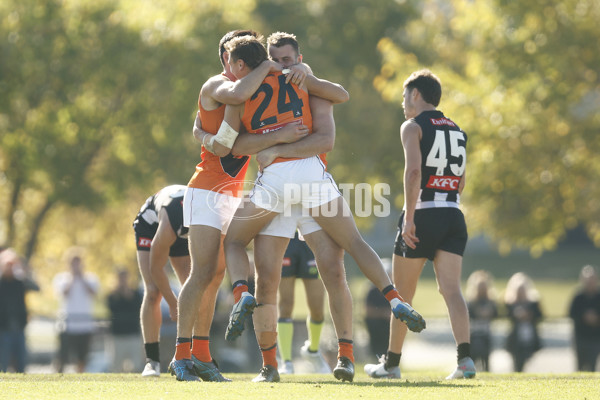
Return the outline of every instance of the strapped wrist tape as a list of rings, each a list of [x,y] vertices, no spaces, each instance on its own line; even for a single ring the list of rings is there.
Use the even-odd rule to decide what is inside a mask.
[[[214,138],[217,142],[226,147],[231,149],[239,133],[232,128],[226,121],[223,121],[217,133]]]

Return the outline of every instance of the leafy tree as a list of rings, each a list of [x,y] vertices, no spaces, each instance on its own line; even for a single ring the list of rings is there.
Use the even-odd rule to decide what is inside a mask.
[[[596,244],[600,246],[600,203],[599,199],[600,159],[594,156],[600,149],[599,127],[600,85],[598,70],[600,55],[596,50],[600,35],[597,21],[600,16],[599,2],[571,0],[561,1],[515,2],[496,0],[473,1],[456,0],[449,3],[425,2],[420,16],[379,42],[379,50],[385,59],[374,85],[386,100],[398,104],[402,102],[402,84],[411,71],[425,67],[434,71],[441,79],[445,90],[440,108],[457,121],[469,135],[469,158],[465,202],[471,227],[490,236],[499,243],[501,250],[508,251],[514,245],[528,247],[534,255],[553,248],[569,229],[583,223]]]
[[[91,2],[35,1],[3,1],[1,12],[0,36],[8,39],[1,42],[0,121],[0,171],[4,179],[0,182],[6,206],[2,208],[5,242],[21,248],[27,259],[34,253],[40,231],[48,214],[59,206],[65,206],[64,212],[77,206],[100,214],[107,207],[118,206],[133,193],[158,187],[157,182],[187,182],[198,159],[197,147],[192,146],[191,132],[199,86],[212,65],[202,63],[197,51],[198,43],[181,40],[159,24],[141,31],[135,29],[134,22],[111,1]],[[80,221],[80,224],[96,224],[97,220]],[[214,64],[219,63],[214,49]]]
[[[198,145],[193,142],[191,132],[199,88],[206,79],[221,70],[216,45],[224,32],[244,26],[268,33],[280,30],[297,34],[303,55],[318,76],[344,84],[352,96],[349,103],[335,107],[337,127],[336,149],[328,157],[337,182],[390,182],[397,208],[403,204],[401,190],[403,159],[398,131],[403,119],[401,107],[402,82],[415,69],[428,66],[442,78],[445,91],[441,108],[469,133],[468,185],[465,199],[471,227],[494,238],[503,250],[515,245],[531,246],[535,254],[553,247],[568,228],[584,223],[596,244],[600,244],[598,180],[600,163],[597,159],[599,114],[598,53],[592,44],[598,41],[599,4],[586,0],[526,2],[454,0],[450,2],[405,0],[314,0],[293,3],[279,0],[177,1],[98,0],[92,3],[74,0],[6,0],[0,3],[0,220],[0,241],[15,246],[35,262],[58,266],[61,252],[70,244],[86,245],[91,253],[95,270],[119,263],[133,265],[134,250],[130,222],[145,198],[165,184],[186,183],[199,159]]]

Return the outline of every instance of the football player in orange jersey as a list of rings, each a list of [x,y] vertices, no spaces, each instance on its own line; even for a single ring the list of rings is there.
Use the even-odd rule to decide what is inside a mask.
[[[343,263],[343,251],[323,232],[310,233],[321,228],[309,217],[299,219],[279,215],[261,235],[283,236],[275,239],[283,240],[283,248],[294,234],[297,225],[306,236],[313,249],[317,249],[317,257],[320,264],[329,266],[323,273],[331,291],[335,291],[338,295],[331,298],[331,309],[340,318],[333,317],[338,337],[347,342],[352,340],[352,299],[345,278]],[[336,84],[333,89],[319,93],[328,99],[310,96],[310,104],[314,120],[315,131],[307,138],[308,128],[303,125],[288,125],[282,129],[267,135],[259,135],[243,133],[236,139],[233,151],[234,156],[253,154],[282,142],[273,140],[287,129],[292,129],[291,136],[304,139],[296,143],[303,152],[306,147],[314,154],[326,153],[332,149],[335,133],[332,104],[347,101],[349,97],[346,91]],[[286,76],[286,80],[301,83],[306,74],[311,72],[309,67],[299,63],[301,59],[297,50],[297,43],[293,35],[276,33],[269,39],[276,45],[273,49],[280,48],[285,51],[277,59],[282,66],[291,70]],[[320,366],[319,370],[329,369],[318,352],[307,354],[307,358]],[[201,138],[204,134],[201,128],[200,118],[196,117],[194,130],[196,138]],[[281,259],[259,256],[256,262],[279,262],[281,268]],[[257,237],[256,248],[261,249],[262,239]],[[296,43],[296,49],[288,45],[290,41]],[[273,39],[280,36],[283,42]],[[348,349],[348,342],[341,345]],[[318,324],[309,323],[311,328]],[[318,349],[318,339],[314,340]],[[321,309],[323,295],[321,292]]]
[[[408,324],[411,330],[420,331],[426,326],[421,316],[402,300],[385,271],[378,256],[360,236],[348,207],[341,196],[330,174],[326,172],[322,158],[298,151],[293,154],[287,154],[274,160],[273,164],[261,171],[249,201],[237,210],[224,243],[228,270],[234,287],[235,303],[225,337],[232,340],[241,334],[244,320],[252,313],[257,304],[255,298],[247,291],[248,259],[244,248],[276,215],[290,208],[294,202],[300,203],[329,235],[352,255],[365,275],[384,293],[390,302],[395,316]],[[312,129],[312,118],[307,105],[308,97],[306,89],[319,97],[322,90],[336,90],[336,85],[322,85],[320,80],[309,74],[304,85],[299,87],[285,83],[285,76],[278,72],[267,76],[260,88],[244,105],[226,108],[225,118],[221,128],[237,133],[242,123],[247,131],[254,133],[267,133],[299,119]],[[276,296],[270,299],[268,286],[280,281],[281,265],[276,269],[260,270],[257,262],[257,297],[261,304],[255,319],[257,338],[263,354],[263,368],[254,381],[278,381],[275,356],[276,346]],[[225,45],[230,55],[229,61],[232,73],[240,78],[248,74],[266,54],[260,43],[255,39],[247,36],[234,39]],[[345,357],[339,357],[336,378],[344,380],[352,380],[354,373],[353,361]],[[298,188],[302,185],[301,198],[292,200],[289,191],[290,183],[295,183]],[[269,249],[271,256],[281,261],[286,245]]]
[[[338,342],[338,359],[347,358],[353,362],[352,299],[346,280],[343,259],[343,251],[320,227],[310,216],[287,216],[280,213],[264,228],[254,240],[255,263],[261,269],[275,270],[282,261],[270,255],[271,243],[277,243],[277,249],[286,246],[298,227],[309,247],[313,250],[319,271],[328,293],[336,294],[328,297],[331,313]],[[314,155],[328,153],[333,147],[335,136],[335,127],[332,101],[310,95],[310,108],[313,120],[313,133],[290,145],[295,146],[288,149],[290,154],[306,154]],[[319,336],[322,325],[322,311],[324,299],[323,284],[316,279],[304,279],[311,316],[307,324],[310,339],[301,349],[302,355],[313,364],[315,372],[331,371],[319,351]],[[296,280],[292,278],[281,278],[278,303],[280,313],[277,328],[280,350],[284,363],[279,372],[288,373],[293,371],[293,365],[290,360],[291,344],[281,343],[286,341],[290,342],[293,335],[292,324],[281,319],[283,311],[290,316],[293,302],[293,287]],[[284,32],[277,32],[270,35],[267,41],[269,55],[273,61],[279,62],[285,69],[302,61],[298,43],[295,36]],[[277,145],[258,152],[257,161],[266,167],[277,157],[277,151],[284,150]],[[339,364],[334,371],[335,376],[353,380],[353,373],[348,366]],[[235,144],[233,153],[244,151],[244,141],[247,136],[253,137],[265,135],[242,134]],[[270,299],[276,296],[277,287],[272,284],[263,289],[272,292],[263,296]],[[313,314],[321,315],[321,319],[312,320]],[[347,100],[348,96],[338,99]]]
[[[184,225],[189,227],[189,241],[191,261],[191,272],[180,293],[178,300],[178,319],[176,353],[169,369],[179,380],[193,380],[226,381],[219,371],[210,354],[209,341],[209,332],[213,317],[217,291],[222,281],[225,270],[223,259],[219,263],[220,243],[239,201],[240,191],[247,167],[248,157],[237,158],[227,154],[229,153],[215,137],[223,118],[225,104],[240,104],[253,94],[269,72],[282,69],[277,63],[266,60],[243,79],[238,80],[231,73],[228,62],[229,56],[224,47],[227,42],[236,36],[247,35],[259,36],[255,31],[237,30],[225,34],[219,44],[219,55],[223,68],[223,72],[210,78],[201,88],[198,102],[199,112],[204,123],[205,132],[195,136],[202,144],[202,162],[198,164],[184,197]],[[284,141],[291,140],[278,134],[277,139]],[[195,322],[197,328],[191,336]],[[201,320],[197,321],[197,309]]]

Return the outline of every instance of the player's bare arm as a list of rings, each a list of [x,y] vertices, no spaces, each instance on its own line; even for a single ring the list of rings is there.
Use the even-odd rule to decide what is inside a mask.
[[[333,104],[329,101],[319,97],[314,96],[310,96],[310,105],[313,122],[313,132],[303,139],[293,143],[277,145],[264,150],[258,153],[256,159],[261,169],[265,168],[273,162],[278,157],[288,158],[295,157],[305,158],[328,152],[333,149],[335,141],[335,122],[333,116]]]
[[[202,87],[200,93],[200,98],[202,106],[207,110],[213,110],[224,104],[239,105],[248,99],[259,87],[262,82],[269,72],[280,71],[282,69],[280,65],[270,60],[265,60],[257,67],[241,79],[234,82],[222,75],[217,75],[210,78]]]
[[[334,104],[344,103],[349,100],[349,93],[339,84],[315,77],[314,75],[308,75],[305,82],[307,91],[309,92],[311,96],[317,96],[330,101]]]
[[[459,195],[462,195],[462,192],[466,184],[466,169],[465,169],[459,183],[458,191]]]
[[[177,299],[171,289],[168,278],[165,272],[164,267],[167,263],[170,248],[177,239],[176,235],[171,226],[165,209],[161,209],[159,213],[159,225],[156,233],[152,241],[150,252],[150,270],[153,281],[168,304],[170,316],[173,321],[177,321]]]
[[[421,174],[421,153],[420,149],[421,129],[419,125],[413,121],[410,120],[403,123],[401,130],[401,138],[404,149],[405,160],[404,183],[405,212],[404,219],[404,225],[402,228],[402,236],[407,246],[414,249],[419,240],[416,236],[416,227],[414,223],[414,215],[420,190]]]
[[[286,75],[286,83],[292,83],[300,86],[304,85],[305,80],[308,75],[313,75],[312,70],[308,64],[301,63],[297,63],[289,66],[287,70],[289,70]],[[281,61],[273,59],[277,62],[282,65],[289,65],[290,61],[286,60]],[[282,72],[286,73],[286,68]]]
[[[298,122],[293,122],[276,131],[268,134],[241,133],[236,140],[231,152],[234,156],[253,155],[258,153],[263,150],[279,144],[295,142],[305,137],[309,134],[309,130],[307,126],[303,125]]]
[[[193,129],[194,138],[198,141],[204,146],[206,150],[215,155],[221,157],[223,157],[230,153],[230,149],[215,140],[214,135],[202,130],[201,123],[200,114],[198,111],[197,113]]]

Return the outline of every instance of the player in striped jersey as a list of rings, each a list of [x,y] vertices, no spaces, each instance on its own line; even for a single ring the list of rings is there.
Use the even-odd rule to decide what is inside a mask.
[[[411,303],[415,293],[418,279],[427,259],[432,259],[440,291],[447,305],[452,329],[457,344],[458,366],[446,379],[473,378],[476,371],[470,355],[470,330],[467,306],[461,292],[460,281],[463,254],[467,240],[467,230],[464,217],[459,207],[460,195],[465,185],[466,149],[467,136],[454,122],[437,109],[441,96],[441,84],[438,78],[428,70],[421,70],[413,73],[404,83],[404,97],[403,106],[406,119],[401,128],[401,136],[405,157],[404,186],[404,208],[400,219],[393,259],[393,274],[395,283],[402,297]],[[382,357],[379,364],[367,364],[364,371],[373,378],[400,378],[399,360],[407,331],[405,326],[392,319],[388,353]]]

